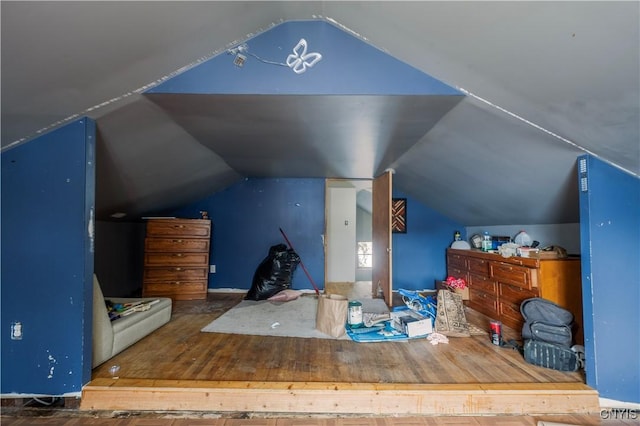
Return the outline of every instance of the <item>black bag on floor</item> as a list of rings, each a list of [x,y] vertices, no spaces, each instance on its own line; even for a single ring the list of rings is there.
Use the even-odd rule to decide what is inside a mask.
[[[582,362],[580,358],[580,354],[573,349],[577,347],[570,348],[554,344],[539,341],[531,339],[526,339],[524,346],[524,355],[525,361],[531,364],[560,371],[568,371],[573,372],[582,367]]]
[[[561,371],[575,371],[584,366],[584,354],[582,346],[573,346],[573,338],[574,318],[571,312],[546,299],[540,298],[530,298],[521,303],[520,309],[525,321],[522,331],[522,336],[524,340],[524,357],[526,362],[535,365]]]
[[[269,254],[258,266],[254,274],[251,288],[245,297],[246,300],[265,300],[279,292],[291,287],[291,281],[295,270],[300,261],[300,257],[293,250],[289,249],[283,243],[270,247]]]
[[[521,313],[525,321],[522,331],[522,337],[525,341],[529,339],[559,345],[568,348],[572,347],[573,341],[574,318],[571,312],[548,300],[541,298],[531,298],[523,301],[520,307]]]
[[[573,339],[573,335],[571,326],[565,325],[553,325],[542,322],[532,322],[529,327],[527,339],[530,339],[543,342],[555,344],[568,348],[572,345]],[[523,338],[525,338],[524,333],[523,331]]]

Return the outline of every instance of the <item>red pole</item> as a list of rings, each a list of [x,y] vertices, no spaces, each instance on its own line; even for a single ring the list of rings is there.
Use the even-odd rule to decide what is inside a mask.
[[[303,270],[304,271],[315,290],[316,294],[319,295],[319,290],[315,283],[314,282],[301,259],[300,260],[300,264]],[[285,239],[291,250],[295,250],[282,228],[279,228],[280,231]]]

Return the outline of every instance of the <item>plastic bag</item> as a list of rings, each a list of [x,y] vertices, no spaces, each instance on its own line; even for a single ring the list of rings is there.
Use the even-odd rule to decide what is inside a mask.
[[[270,247],[269,254],[258,266],[254,274],[251,288],[245,297],[246,300],[265,300],[278,293],[283,290],[290,288],[293,275],[294,272],[300,262],[300,258],[293,250],[289,249],[283,243]]]

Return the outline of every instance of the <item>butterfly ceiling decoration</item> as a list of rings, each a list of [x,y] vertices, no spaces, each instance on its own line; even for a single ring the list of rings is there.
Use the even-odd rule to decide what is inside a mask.
[[[286,60],[286,64],[297,74],[302,74],[309,68],[313,66],[322,59],[322,54],[315,52],[307,53],[307,42],[303,37],[293,49],[293,53],[289,55]]]

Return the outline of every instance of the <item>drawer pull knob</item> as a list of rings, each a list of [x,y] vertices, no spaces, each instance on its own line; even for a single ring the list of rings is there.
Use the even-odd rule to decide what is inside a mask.
[[[178,267],[174,269],[177,271],[181,271],[183,269],[179,267]]]
[[[174,257],[181,257],[184,255],[181,253],[176,253],[178,254],[174,254]]]
[[[174,240],[175,243],[181,243],[184,241],[180,239],[177,240]]]

